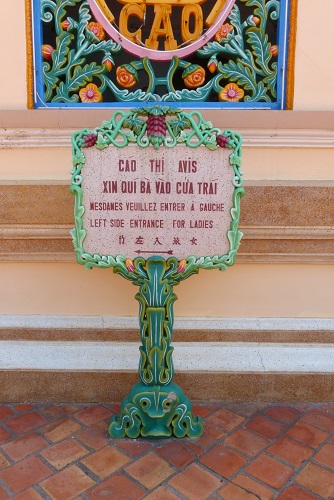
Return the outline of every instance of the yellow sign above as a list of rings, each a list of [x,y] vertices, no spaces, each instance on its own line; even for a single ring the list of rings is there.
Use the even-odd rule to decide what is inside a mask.
[[[211,39],[220,26],[225,20],[236,0],[118,0],[116,4],[105,0],[88,0],[95,16],[112,38],[123,46],[125,50],[140,57],[147,56],[157,60],[169,60],[175,55],[183,57],[196,51]]]

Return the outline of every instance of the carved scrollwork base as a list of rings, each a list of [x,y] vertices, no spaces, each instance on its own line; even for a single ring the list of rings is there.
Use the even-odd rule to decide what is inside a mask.
[[[109,429],[110,436],[114,438],[122,438],[126,437],[133,438],[141,437],[158,438],[166,438],[174,435],[175,437],[182,438],[186,436],[193,438],[201,437],[203,430],[203,421],[199,416],[194,417],[190,401],[179,386],[173,382],[164,386],[148,386],[138,381],[132,388],[128,396],[125,397],[122,403],[119,417],[115,416],[112,420]]]

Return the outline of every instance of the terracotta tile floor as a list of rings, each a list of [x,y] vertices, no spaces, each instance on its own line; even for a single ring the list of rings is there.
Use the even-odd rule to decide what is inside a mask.
[[[194,413],[202,416],[205,423],[205,433],[200,439],[134,440],[113,440],[106,435],[111,416],[120,409],[118,404],[69,404],[0,404],[0,500],[14,498],[19,500],[52,499],[60,500],[79,499],[138,499],[163,500],[184,499],[267,500],[271,499],[290,500],[334,499],[334,404],[289,404],[227,403],[194,405]]]

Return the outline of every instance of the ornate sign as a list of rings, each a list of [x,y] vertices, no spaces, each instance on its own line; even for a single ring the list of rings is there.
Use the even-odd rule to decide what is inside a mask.
[[[186,57],[200,48],[213,37],[228,15],[236,0],[119,0],[123,5],[117,22],[113,14],[105,0],[89,0],[92,11],[108,34],[116,41],[120,43],[125,50],[140,57],[148,57],[154,60],[171,60],[173,56]],[[133,19],[137,20],[140,26],[134,31],[130,30],[130,26]],[[201,4],[209,3],[209,11],[205,19]],[[149,30],[145,37],[143,31],[148,24]],[[175,10],[181,10],[177,16]],[[151,22],[145,20],[150,16]]]
[[[241,137],[231,130],[221,131],[205,121],[197,110],[187,113],[180,109],[155,105],[136,109],[127,112],[116,111],[111,119],[93,130],[83,129],[73,135],[73,163],[71,192],[75,195],[75,227],[71,232],[78,262],[88,269],[95,267],[109,267],[141,288],[136,297],[140,304],[140,324],[141,338],[139,375],[140,380],[123,402],[120,416],[112,421],[109,432],[112,437],[163,436],[199,436],[203,430],[201,419],[193,416],[190,403],[179,386],[172,382],[173,370],[171,341],[173,320],[174,285],[196,273],[200,268],[224,270],[234,264],[242,234],[239,230],[240,199],[243,194],[241,166]]]

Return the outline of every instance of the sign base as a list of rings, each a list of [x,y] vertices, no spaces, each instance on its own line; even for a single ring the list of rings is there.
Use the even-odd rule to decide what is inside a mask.
[[[177,384],[172,382],[164,386],[148,386],[139,381],[132,388],[128,396],[123,400],[119,417],[115,416],[112,420],[109,429],[110,436],[114,438],[136,438],[140,436],[151,438],[166,438],[174,435],[175,437],[182,438],[186,436],[193,438],[201,437],[203,430],[203,424],[202,420],[199,416],[194,417],[190,401]]]
[[[177,297],[173,290],[173,285],[178,283],[184,270],[175,258],[171,258],[166,261],[163,257],[153,256],[146,260],[140,257],[131,262],[129,258],[126,262],[128,270],[133,273],[131,278],[125,275],[130,280],[136,285],[140,285],[140,290],[136,297],[140,305],[139,321],[142,346],[140,348],[139,376],[141,381],[134,385],[127,397],[123,400],[119,417],[114,417],[109,428],[109,434],[115,438],[129,437],[133,438],[142,437],[165,438],[173,434],[177,437],[199,437],[203,432],[203,423],[200,417],[194,417],[190,402],[178,385],[172,382],[174,371],[172,357],[173,349],[170,345],[172,339],[173,317],[173,304]],[[122,269],[114,268],[114,272],[119,273],[124,276]]]

